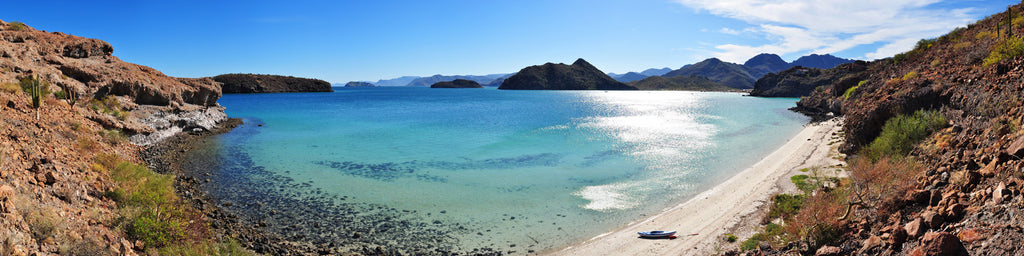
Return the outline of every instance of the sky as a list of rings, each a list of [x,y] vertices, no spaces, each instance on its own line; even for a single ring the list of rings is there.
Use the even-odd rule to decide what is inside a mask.
[[[623,73],[661,67],[677,68],[713,57],[739,64],[759,53],[775,53],[790,61],[807,54],[831,54],[845,58],[869,60],[884,58],[911,49],[919,39],[936,37],[1019,3],[1011,0],[974,0],[952,1],[924,0],[577,0],[483,0],[400,1],[396,0],[187,1],[102,1],[0,0],[0,21],[20,21],[38,30],[55,31],[107,41],[114,46],[114,55],[126,61],[156,68],[168,75],[180,77],[204,77],[227,73],[277,74],[321,79],[334,83],[388,79],[402,76],[479,75],[515,72],[527,66],[547,63],[571,63],[581,57],[605,72]]]

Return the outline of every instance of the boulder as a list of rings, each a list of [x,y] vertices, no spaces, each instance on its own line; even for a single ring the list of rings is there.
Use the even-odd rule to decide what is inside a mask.
[[[925,227],[921,218],[917,218],[912,221],[904,225],[904,228],[907,234],[911,238],[915,238],[919,237],[924,234],[928,227]]]
[[[948,232],[930,232],[923,236],[920,248],[924,255],[929,256],[950,256],[969,255],[960,240],[955,236]]]
[[[993,202],[996,204],[1000,204],[1004,202],[1011,194],[1012,196],[1012,192],[1006,188],[1006,184],[1004,182],[1000,182],[994,190],[993,189],[992,196]]]
[[[1007,147],[1006,152],[1007,154],[1020,158],[1024,157],[1024,136],[1020,137],[1015,140]]]
[[[944,218],[939,214],[933,211],[927,211],[921,214],[922,219],[927,226],[932,229],[939,229],[944,222]]]

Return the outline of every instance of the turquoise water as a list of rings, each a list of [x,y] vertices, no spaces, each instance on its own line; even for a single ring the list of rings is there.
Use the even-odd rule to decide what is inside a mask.
[[[687,199],[743,170],[794,136],[809,119],[788,110],[796,100],[746,97],[736,93],[654,91],[505,91],[488,89],[368,88],[339,88],[335,93],[308,93],[225,95],[220,101],[230,117],[241,117],[260,126],[236,130],[235,136],[222,136],[223,144],[234,144],[262,170],[306,185],[301,189],[345,198],[345,203],[373,205],[396,209],[404,217],[398,219],[462,227],[446,231],[457,248],[512,248],[519,253],[556,248],[609,231]],[[686,227],[665,227],[685,231]]]

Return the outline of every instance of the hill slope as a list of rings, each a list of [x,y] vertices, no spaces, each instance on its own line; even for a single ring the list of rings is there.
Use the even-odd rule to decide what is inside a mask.
[[[636,90],[636,88],[614,80],[583,59],[578,59],[571,65],[548,63],[543,65],[526,67],[504,81],[498,89],[515,90]]]
[[[212,79],[223,84],[222,87],[224,93],[268,93],[291,92],[333,92],[330,83],[318,79],[300,78],[289,76],[269,75],[247,74],[224,74],[213,77]]]
[[[1024,70],[1018,67],[1024,66],[1024,28],[1019,21],[1024,8],[1019,5],[1011,7],[1012,13],[1000,13],[935,39],[921,40],[912,51],[869,63],[861,84],[835,83],[813,93],[798,103],[798,110],[817,114],[836,113],[845,117],[842,152],[859,155],[851,159],[851,183],[857,184],[844,189],[855,196],[833,198],[845,207],[857,203],[847,220],[822,223],[838,232],[838,236],[817,244],[832,246],[843,254],[901,255],[1014,255],[1022,253],[1019,245],[1024,243],[1024,221],[1017,212],[1024,207],[1024,198],[1020,193],[1024,184],[1024,130],[1021,126],[1024,121]]]
[[[756,79],[750,74],[746,68],[741,65],[732,63],[724,62],[716,58],[712,58],[666,73],[663,77],[688,76],[701,76],[730,87],[740,89],[748,89],[752,88]]]

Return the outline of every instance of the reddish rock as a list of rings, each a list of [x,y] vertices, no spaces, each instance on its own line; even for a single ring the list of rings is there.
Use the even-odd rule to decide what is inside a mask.
[[[1007,148],[1005,152],[1010,155],[1014,156],[1018,158],[1024,158],[1024,136],[1022,136],[1013,141]]]
[[[906,242],[908,237],[908,232],[901,226],[897,224],[893,224],[890,237],[888,241],[891,244],[895,246],[899,246]]]
[[[1005,199],[1010,197],[1008,196],[1013,194],[1007,189],[1005,184],[1004,182],[1000,182],[997,187],[993,190],[992,195],[993,202],[996,204],[1000,204],[1005,201]]]
[[[931,232],[924,235],[920,247],[924,255],[929,256],[951,256],[968,255],[966,250],[960,240],[955,236],[947,232]]]
[[[0,214],[5,213],[14,213],[15,211],[14,197],[15,193],[13,188],[7,185],[0,185]]]
[[[885,243],[881,237],[873,235],[871,235],[868,239],[864,240],[863,245],[861,249],[861,253],[866,253],[870,252],[875,249],[882,247]]]
[[[836,256],[841,255],[842,251],[841,248],[833,246],[823,246],[817,250],[815,254],[815,256]]]
[[[939,214],[933,211],[927,211],[923,213],[922,212],[921,217],[923,221],[929,228],[934,229],[939,229],[944,222],[943,217]]]
[[[926,190],[916,190],[912,191],[908,191],[907,198],[906,200],[912,202],[920,204],[924,204],[929,203],[930,198],[931,194],[930,191]]]
[[[927,229],[924,225],[922,218],[917,218],[912,221],[906,224],[904,227],[907,233],[910,238],[915,238],[919,237],[924,234]]]

